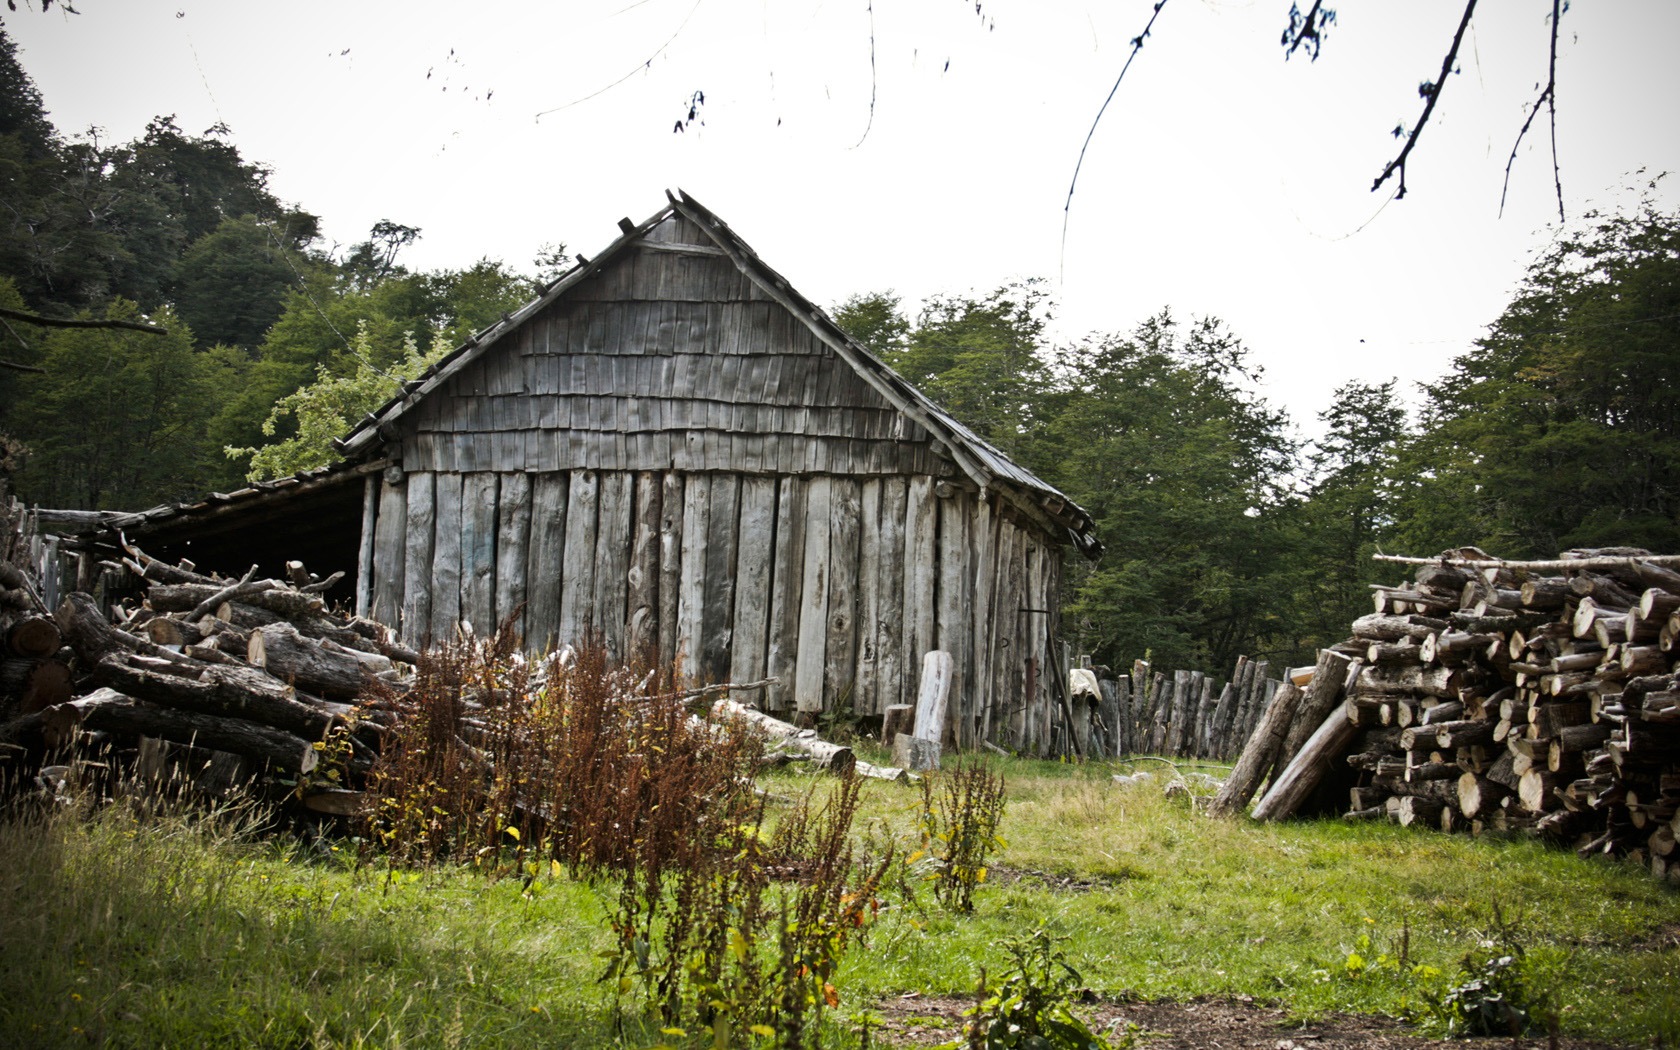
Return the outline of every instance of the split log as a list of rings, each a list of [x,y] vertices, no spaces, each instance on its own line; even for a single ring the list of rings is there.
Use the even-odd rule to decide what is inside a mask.
[[[1271,768],[1300,704],[1302,692],[1291,683],[1285,683],[1279,689],[1245,745],[1234,768],[1207,809],[1212,816],[1231,816],[1242,812]]]

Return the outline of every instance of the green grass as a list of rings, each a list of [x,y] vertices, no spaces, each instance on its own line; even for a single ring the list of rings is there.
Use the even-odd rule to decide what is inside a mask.
[[[998,941],[1044,924],[1061,936],[1089,986],[1106,995],[1178,998],[1243,995],[1284,1004],[1299,1018],[1339,1011],[1399,1014],[1414,1006],[1427,980],[1391,972],[1351,976],[1348,952],[1396,954],[1403,927],[1409,934],[1411,960],[1450,975],[1490,921],[1495,902],[1522,927],[1537,980],[1553,992],[1564,1031],[1634,1044],[1680,1041],[1680,896],[1630,865],[1582,860],[1526,841],[1475,840],[1376,824],[1320,822],[1273,826],[1211,821],[1153,787],[1116,789],[1108,767],[998,760],[1010,784],[999,879],[977,891],[974,916],[948,915],[923,891],[919,908],[891,896],[864,949],[850,953],[841,977],[841,1028],[876,997],[910,990],[968,995],[978,966],[1002,963]],[[140,824],[113,808],[91,821],[60,819],[0,825],[0,1029],[22,1046],[452,1046],[611,1045],[616,1039],[595,953],[607,946],[599,891],[559,878],[525,883],[456,869],[389,877],[324,846],[264,842],[223,823],[166,819]],[[870,783],[859,834],[908,836],[917,792],[901,785]],[[1021,869],[1074,877],[1093,888],[1054,890]],[[802,792],[812,780],[785,773],[766,785],[783,795]],[[622,1043],[649,1046],[659,1033],[631,1027]]]

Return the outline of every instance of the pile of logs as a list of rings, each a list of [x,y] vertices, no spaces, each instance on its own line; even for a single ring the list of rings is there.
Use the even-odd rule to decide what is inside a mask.
[[[105,785],[129,774],[217,798],[253,788],[273,800],[295,799],[317,813],[351,816],[364,801],[358,786],[377,758],[383,736],[400,723],[422,654],[395,641],[387,628],[371,620],[333,613],[320,597],[342,574],[319,580],[297,562],[287,563],[287,579],[226,579],[201,574],[189,563],[170,565],[127,545],[123,568],[147,587],[140,606],[103,611],[87,592],[70,593],[52,616],[27,616],[0,630],[4,645],[37,668],[22,699],[0,707],[0,788],[80,777]],[[772,755],[798,757],[830,772],[900,780],[905,771],[871,766],[812,731],[778,721],[724,697],[713,705],[713,718],[742,720],[772,741]],[[699,688],[681,695],[698,701],[759,689],[769,682]],[[0,656],[0,683],[20,659]],[[472,736],[471,718],[463,714],[461,733]],[[333,776],[317,767],[332,754]],[[56,668],[47,688],[40,666]],[[10,592],[0,586],[0,607]]]
[[[126,568],[149,585],[141,607],[105,614],[86,593],[72,593],[61,602],[52,620],[33,618],[14,625],[14,632],[66,645],[73,658],[66,670],[64,695],[47,704],[18,706],[0,726],[0,747],[24,769],[76,742],[81,753],[133,761],[152,772],[185,770],[201,787],[222,792],[260,772],[292,779],[315,769],[331,728],[344,727],[351,767],[368,768],[376,751],[383,711],[352,703],[363,697],[404,692],[419,654],[393,641],[382,625],[329,612],[320,596],[337,578],[316,579],[297,562],[288,564],[289,580],[221,579],[197,573],[191,565],[169,565],[130,547]],[[72,667],[79,682],[93,690],[71,699],[68,681]]]
[[[1433,559],[1401,559],[1420,565],[1411,586],[1375,588],[1376,612],[1354,622],[1352,638],[1321,654],[1322,696],[1346,695],[1324,711],[1299,711],[1295,731],[1312,734],[1293,755],[1273,761],[1273,784],[1254,812],[1262,820],[1296,813],[1336,763],[1356,776],[1348,819],[1382,818],[1455,830],[1520,830],[1575,847],[1581,855],[1618,855],[1649,865],[1654,873],[1680,882],[1680,680],[1680,584],[1679,559],[1626,548],[1570,551],[1549,562],[1509,562],[1468,547]]]

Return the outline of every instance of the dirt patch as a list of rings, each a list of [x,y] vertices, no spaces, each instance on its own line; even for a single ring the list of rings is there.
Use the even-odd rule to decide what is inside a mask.
[[[1285,1009],[1240,999],[1203,999],[1186,1002],[1093,1002],[1076,1008],[1096,1030],[1123,1033],[1129,1023],[1140,1027],[1139,1046],[1145,1050],[1397,1050],[1514,1050],[1539,1050],[1554,1045],[1561,1050],[1610,1050],[1613,1044],[1565,1038],[1552,1045],[1543,1037],[1514,1041],[1508,1038],[1443,1040],[1429,1039],[1389,1018],[1336,1014],[1306,1025],[1291,1022]],[[911,994],[878,1002],[877,1011],[884,1021],[871,1035],[885,1046],[926,1047],[956,1039],[961,1033],[962,1015],[972,1004],[972,1000]]]

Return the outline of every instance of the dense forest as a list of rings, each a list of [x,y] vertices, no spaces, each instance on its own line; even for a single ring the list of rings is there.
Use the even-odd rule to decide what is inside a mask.
[[[1421,553],[1472,543],[1505,556],[1547,556],[1569,547],[1629,544],[1680,552],[1680,217],[1650,207],[1597,217],[1539,250],[1519,291],[1484,336],[1422,391],[1422,411],[1409,413],[1394,382],[1346,384],[1319,414],[1321,437],[1305,443],[1286,414],[1260,396],[1260,370],[1237,334],[1215,318],[1182,318],[1165,309],[1127,331],[1062,342],[1050,337],[1053,301],[1040,282],[1015,283],[985,294],[935,296],[910,315],[891,291],[857,295],[833,308],[836,321],[954,414],[1094,513],[1107,553],[1095,566],[1071,557],[1063,626],[1080,649],[1117,665],[1148,653],[1162,666],[1224,672],[1240,652],[1300,663],[1370,607],[1366,583],[1388,576],[1369,561],[1376,549]],[[244,159],[224,125],[193,135],[162,115],[126,145],[61,135],[8,39],[0,32],[0,310],[0,463],[24,499],[44,506],[133,509],[327,463],[330,439],[445,350],[528,298],[565,255],[558,245],[526,273],[486,259],[459,270],[412,272],[400,260],[420,230],[381,221],[361,243],[334,252],[321,242],[319,217],[275,199],[264,167]],[[49,327],[27,317],[140,322],[158,327]]]

